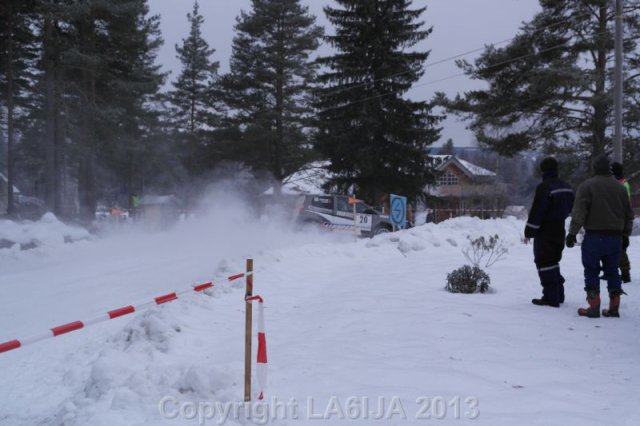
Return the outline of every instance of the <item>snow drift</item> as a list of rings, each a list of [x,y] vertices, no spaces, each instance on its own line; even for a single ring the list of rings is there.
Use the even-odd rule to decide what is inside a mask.
[[[637,278],[627,286],[619,320],[578,318],[575,310],[584,303],[580,249],[566,250],[561,266],[566,280],[566,302],[558,309],[532,306],[530,299],[541,294],[530,246],[522,244],[524,222],[513,219],[484,220],[461,218],[353,242],[352,237],[294,233],[284,225],[255,216],[240,203],[229,199],[226,208],[214,208],[167,231],[150,233],[135,230],[71,244],[48,245],[13,256],[0,255],[0,342],[29,334],[195,283],[243,271],[245,257],[255,258],[255,291],[265,298],[270,374],[266,402],[297,403],[297,416],[284,418],[281,411],[247,421],[247,412],[203,419],[204,424],[371,424],[375,414],[362,412],[362,400],[371,401],[370,411],[377,411],[379,401],[396,408],[374,421],[386,424],[424,424],[427,416],[445,424],[511,425],[519,422],[530,425],[637,424],[640,420],[632,396],[634,383],[640,380],[637,332],[640,327]],[[242,282],[226,285],[149,310],[0,355],[0,423],[10,425],[190,425],[200,423],[188,410],[204,403],[235,404],[242,401],[244,291]],[[497,234],[509,251],[505,260],[488,269],[494,291],[488,294],[461,295],[444,291],[447,273],[467,262],[461,252],[470,238]],[[633,237],[629,258],[638,259],[638,241]],[[359,402],[360,412],[346,410],[353,401]],[[171,416],[159,408],[164,400]]]

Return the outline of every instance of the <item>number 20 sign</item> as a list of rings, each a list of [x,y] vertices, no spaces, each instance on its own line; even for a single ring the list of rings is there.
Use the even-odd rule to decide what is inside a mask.
[[[370,231],[372,226],[372,219],[371,215],[367,214],[357,214],[356,217],[356,225],[358,229],[362,229],[365,230]]]

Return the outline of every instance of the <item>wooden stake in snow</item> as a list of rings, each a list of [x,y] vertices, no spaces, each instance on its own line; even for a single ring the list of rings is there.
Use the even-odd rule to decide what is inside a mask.
[[[252,341],[252,304],[248,301],[246,301],[245,306],[246,311],[245,338],[245,378],[244,401],[251,401],[251,357],[252,349],[251,351]],[[253,259],[246,259],[246,293],[245,300],[251,298],[253,291]]]
[[[357,220],[356,205],[358,201],[354,194],[353,196],[348,198],[348,203],[353,205],[353,209],[354,227],[354,234],[355,240],[357,243],[359,232],[359,230],[357,224]]]

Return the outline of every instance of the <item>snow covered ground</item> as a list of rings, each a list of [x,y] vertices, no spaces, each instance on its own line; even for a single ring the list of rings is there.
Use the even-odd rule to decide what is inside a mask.
[[[147,233],[134,229],[66,244],[59,238],[39,238],[46,243],[32,250],[0,249],[0,342],[35,335],[55,325],[90,318],[107,311],[210,280],[218,281],[243,269],[247,256],[255,261],[255,293],[264,296],[270,373],[264,406],[243,407],[244,283],[224,283],[205,294],[193,294],[156,308],[0,354],[0,426],[67,425],[88,426],[230,424],[345,424],[612,425],[639,425],[640,354],[640,272],[632,268],[633,283],[626,284],[620,319],[589,319],[577,317],[576,308],[585,304],[579,248],[567,249],[561,267],[566,279],[566,301],[560,309],[533,306],[530,298],[541,295],[530,247],[520,240],[525,222],[509,219],[483,221],[464,217],[356,242],[349,235],[304,234],[287,231],[286,224],[254,219],[241,204],[229,201],[221,208],[162,232]],[[493,284],[490,294],[451,294],[443,290],[447,273],[467,262],[461,252],[471,237],[498,233],[509,251],[505,259],[488,269]],[[639,267],[640,238],[633,236],[629,253],[633,266]],[[56,235],[66,234],[58,221],[32,225]],[[2,222],[0,231],[14,225]]]

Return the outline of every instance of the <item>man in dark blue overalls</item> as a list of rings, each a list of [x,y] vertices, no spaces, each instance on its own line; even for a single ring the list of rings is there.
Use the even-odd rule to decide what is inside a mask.
[[[525,239],[534,238],[534,259],[542,287],[543,294],[541,298],[533,299],[532,303],[536,305],[557,307],[564,302],[564,278],[561,274],[559,263],[561,259],[565,241],[565,220],[570,215],[574,200],[574,193],[570,185],[558,178],[558,162],[552,157],[547,157],[541,163],[542,181],[537,187],[525,230]]]

